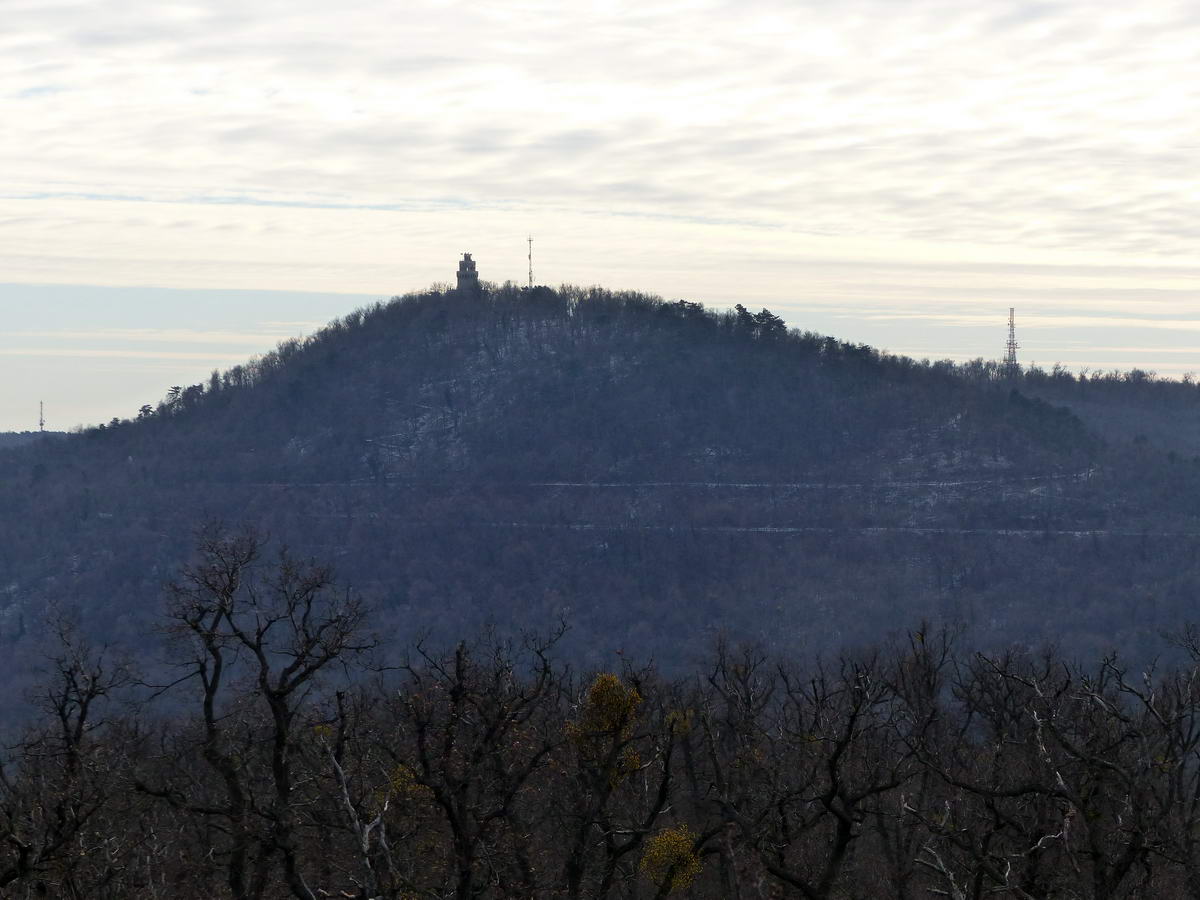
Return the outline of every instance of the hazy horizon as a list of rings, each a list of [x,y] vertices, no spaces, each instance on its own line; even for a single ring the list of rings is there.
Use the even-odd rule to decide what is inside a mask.
[[[191,290],[142,287],[0,285],[0,305],[8,325],[0,331],[0,358],[8,387],[0,395],[0,431],[36,430],[40,402],[45,402],[47,429],[64,430],[134,416],[142,403],[157,404],[171,385],[204,382],[213,369],[226,369],[274,349],[280,340],[313,333],[335,317],[402,292],[363,294],[252,290]],[[1007,298],[977,298],[974,303],[949,298],[916,306],[891,303],[865,292],[857,308],[834,301],[782,302],[754,294],[714,297],[692,292],[661,292],[669,299],[683,296],[721,310],[741,301],[756,311],[762,304],[783,315],[790,325],[920,359],[999,359],[1007,332],[1005,299],[1016,305],[1020,361],[1045,367],[1061,364],[1074,371],[1140,368],[1173,378],[1193,370],[1190,338],[1200,323],[1165,317],[1160,306],[1139,317],[1118,314],[1098,296],[1095,316],[1083,315],[1068,302],[1037,302],[1012,288]],[[826,276],[827,289],[842,288],[835,273]],[[602,286],[640,290],[640,285],[630,283]],[[450,281],[451,275],[411,290]]]

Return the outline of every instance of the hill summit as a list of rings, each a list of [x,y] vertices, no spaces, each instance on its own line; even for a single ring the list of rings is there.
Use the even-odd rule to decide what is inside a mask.
[[[374,603],[377,628],[403,645],[426,635],[452,641],[492,622],[503,629],[542,628],[565,616],[571,628],[566,646],[587,666],[630,651],[678,668],[703,653],[718,632],[784,646],[867,642],[924,617],[956,622],[985,642],[1067,640],[1082,648],[1118,642],[1141,647],[1185,618],[1192,591],[1199,467],[1148,442],[1113,445],[1058,401],[1069,394],[1094,412],[1131,385],[1034,372],[1007,379],[997,365],[920,362],[788,327],[769,310],[712,312],[695,303],[597,289],[483,286],[477,291],[425,291],[355,311],[314,334],[142,407],[138,414],[72,438],[0,453],[0,637],[20,657],[48,603],[73,607],[92,634],[136,646],[160,612],[162,585],[186,558],[203,522],[250,523],[302,554],[326,560]],[[1195,409],[1195,387],[1140,386],[1180,408]]]

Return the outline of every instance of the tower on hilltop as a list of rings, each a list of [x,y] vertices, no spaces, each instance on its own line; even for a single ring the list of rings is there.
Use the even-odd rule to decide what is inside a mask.
[[[457,272],[457,290],[460,295],[465,296],[478,297],[481,292],[481,288],[476,266],[470,253],[464,253]]]
[[[1006,345],[1006,353],[1003,364],[1003,369],[1006,376],[1013,377],[1019,373],[1019,367],[1016,352],[1019,347],[1015,337],[1015,309],[1010,307],[1008,325],[1008,339]]]

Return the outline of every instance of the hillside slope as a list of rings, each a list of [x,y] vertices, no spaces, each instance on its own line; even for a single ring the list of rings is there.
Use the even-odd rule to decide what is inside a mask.
[[[572,626],[569,646],[584,664],[602,664],[618,650],[653,656],[670,668],[688,664],[721,631],[782,646],[863,642],[926,617],[962,622],[987,643],[1060,639],[1086,650],[1116,642],[1147,649],[1158,632],[1187,618],[1196,578],[1198,466],[1166,464],[1154,448],[1106,446],[1073,415],[1015,385],[943,364],[922,364],[812,334],[788,331],[770,312],[713,314],[694,304],[595,290],[505,289],[471,300],[440,292],[414,295],[353,313],[315,335],[169,396],[130,421],[95,429],[78,438],[0,453],[0,636],[18,660],[30,646],[47,603],[73,607],[94,636],[137,645],[159,615],[163,585],[189,553],[197,528],[207,520],[254,524],[302,553],[333,561],[343,579],[372,598],[380,628],[404,645],[424,635],[452,641],[491,621],[505,628],[543,628],[564,614]]]
[[[61,439],[67,435],[63,432],[38,432],[24,431],[22,432],[0,432],[0,450],[24,446],[44,439]]]

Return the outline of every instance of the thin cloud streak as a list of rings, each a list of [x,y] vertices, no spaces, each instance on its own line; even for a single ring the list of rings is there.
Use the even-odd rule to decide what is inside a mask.
[[[1056,316],[1035,314],[1022,316],[1019,321],[1022,330],[1052,329],[1061,330],[1076,328],[1112,328],[1129,329],[1133,328],[1200,331],[1200,319],[1165,319],[1140,317],[1094,316]],[[864,314],[861,319],[873,321],[937,322],[960,327],[977,325],[992,326],[997,322],[997,315],[889,312]]]
[[[204,361],[231,365],[245,361],[245,357],[235,353],[223,352],[173,351],[154,351],[119,349],[43,347],[31,348],[8,348],[0,347],[0,356],[56,358],[137,359],[148,359]]]
[[[50,339],[68,341],[132,342],[161,344],[166,343],[244,345],[261,349],[272,341],[294,336],[301,330],[286,326],[266,329],[256,333],[246,333],[177,329],[101,329],[90,331],[48,330],[0,331],[0,339]],[[312,330],[315,323],[304,323],[308,330]]]

